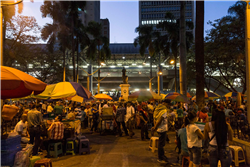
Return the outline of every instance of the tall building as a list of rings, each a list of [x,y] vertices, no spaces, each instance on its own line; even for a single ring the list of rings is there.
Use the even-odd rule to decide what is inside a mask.
[[[173,13],[176,19],[180,18],[180,1],[139,1],[139,25],[153,25],[153,29],[156,30],[157,30],[156,25],[166,20],[165,17],[166,12],[169,12]],[[194,1],[187,1],[186,8],[186,12],[185,16],[187,21],[195,21],[194,16],[195,16],[194,9]]]
[[[82,22],[86,27],[90,21],[94,21],[100,23],[100,1],[86,1],[86,5],[85,10],[80,12],[80,17],[82,21]]]
[[[110,24],[108,19],[107,18],[105,19],[100,19],[102,26],[102,36],[106,36],[109,40],[110,42]]]

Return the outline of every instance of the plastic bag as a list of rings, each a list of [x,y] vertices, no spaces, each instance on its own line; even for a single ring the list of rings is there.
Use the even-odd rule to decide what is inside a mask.
[[[29,156],[28,152],[22,150],[22,151],[17,152],[15,157],[14,166],[15,167],[25,167],[29,166]]]
[[[4,105],[2,111],[1,115],[4,120],[8,120],[9,121],[13,119],[13,118],[17,113],[19,109],[19,108],[13,105]]]

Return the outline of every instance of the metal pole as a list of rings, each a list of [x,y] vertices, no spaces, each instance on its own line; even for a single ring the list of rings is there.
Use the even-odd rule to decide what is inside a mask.
[[[0,38],[0,66],[4,65],[3,64],[3,7],[0,7],[0,35],[1,33]]]
[[[0,47],[1,61],[1,66],[3,66],[3,19],[2,6],[0,8]],[[0,6],[2,3],[2,1],[0,1]]]
[[[150,78],[149,83],[149,90],[152,91],[152,80]]]
[[[100,92],[100,80],[98,78],[98,95]]]
[[[89,92],[89,76],[87,76],[87,89]]]
[[[249,18],[250,20],[250,7],[249,3],[250,3],[249,1],[246,1],[247,5],[246,6],[246,13],[245,30],[245,49],[246,65],[246,81],[247,97],[247,118],[249,123],[250,121],[250,70],[249,72],[250,68],[250,57],[249,59],[250,51],[250,22]]]
[[[158,95],[160,95],[160,75],[158,75]]]

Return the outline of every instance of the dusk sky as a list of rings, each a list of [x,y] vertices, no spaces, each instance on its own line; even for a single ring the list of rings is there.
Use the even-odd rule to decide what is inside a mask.
[[[135,32],[135,28],[138,26],[139,22],[138,1],[125,1],[121,2],[121,1],[117,2],[113,1],[101,1],[101,18],[108,18],[110,22],[110,42],[112,43],[116,42],[117,43],[132,43],[134,39],[137,35]],[[237,1],[205,1],[205,23],[204,27],[205,31],[212,28],[206,24],[209,20],[213,21],[227,15],[227,11],[230,6],[234,4]],[[37,20],[38,23],[41,27],[47,23],[51,23],[53,21],[48,18],[41,18],[40,6],[44,3],[42,1],[38,2],[35,1],[34,3],[28,2],[24,2],[24,6],[22,15],[30,16],[34,16]]]

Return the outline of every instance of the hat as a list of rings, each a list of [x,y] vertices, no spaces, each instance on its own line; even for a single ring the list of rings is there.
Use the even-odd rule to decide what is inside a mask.
[[[141,105],[147,105],[147,103],[143,102],[142,101]]]
[[[171,103],[171,100],[169,99],[165,99],[161,101],[163,102],[161,103],[165,102],[163,103]]]

